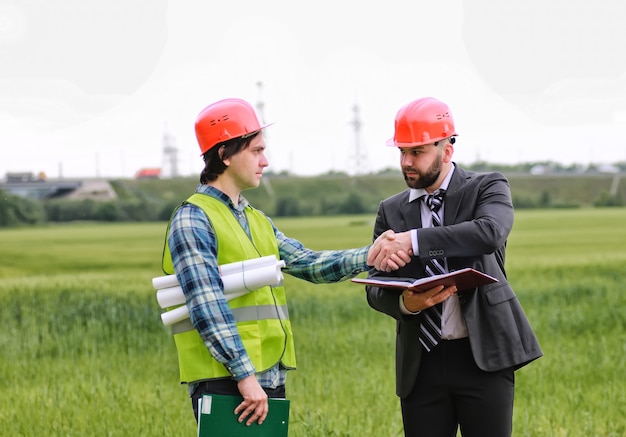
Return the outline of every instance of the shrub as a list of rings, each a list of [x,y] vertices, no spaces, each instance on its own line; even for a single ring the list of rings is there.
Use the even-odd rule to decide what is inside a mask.
[[[297,216],[301,215],[301,210],[300,205],[298,199],[291,197],[279,197],[276,202],[275,215],[281,217],[293,216]]]
[[[0,227],[16,226],[24,224],[30,225],[44,222],[46,218],[45,208],[38,202],[33,200],[12,195],[0,191]]]

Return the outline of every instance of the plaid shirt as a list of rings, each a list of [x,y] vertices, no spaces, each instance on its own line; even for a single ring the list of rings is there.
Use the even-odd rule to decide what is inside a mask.
[[[214,230],[204,211],[195,205],[184,204],[175,214],[171,221],[168,241],[176,274],[185,294],[191,320],[212,355],[229,370],[236,381],[257,373],[239,336],[233,315],[223,293],[223,285],[219,276],[217,257],[217,242]],[[267,238],[277,238],[280,258],[286,265],[284,272],[301,279],[314,283],[338,282],[352,277],[368,269],[366,262],[369,246],[357,249],[326,251],[314,251],[306,248],[299,241],[285,236],[272,224],[274,235]],[[195,191],[219,199],[230,208],[246,232],[250,235],[247,220],[243,212],[248,203],[243,196],[239,196],[239,205],[235,206],[228,196],[212,186],[200,184]],[[256,375],[260,385],[267,388],[275,388],[286,383],[286,370],[278,364],[273,367]],[[190,393],[195,389],[195,384],[190,384]]]

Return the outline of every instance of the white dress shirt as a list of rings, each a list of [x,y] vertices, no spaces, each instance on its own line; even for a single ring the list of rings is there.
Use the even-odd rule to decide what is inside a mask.
[[[455,293],[443,302],[442,317],[442,339],[447,340],[463,338],[468,336],[467,328],[462,314],[457,294]],[[419,201],[421,214],[422,227],[432,227],[432,220],[431,211],[426,203],[425,198],[429,193],[424,189],[410,189],[409,202]],[[412,229],[411,232],[412,245],[414,254],[419,254],[418,229]],[[451,170],[446,176],[439,189],[447,190],[449,184],[455,168],[453,163]],[[408,311],[400,296],[400,305],[401,311],[405,314],[419,314]],[[445,197],[442,205],[438,212],[443,224],[443,213],[446,201]],[[445,272],[448,272],[447,259],[444,264]]]

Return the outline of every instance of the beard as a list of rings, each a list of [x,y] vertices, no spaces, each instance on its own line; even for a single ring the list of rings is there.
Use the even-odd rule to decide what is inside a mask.
[[[443,163],[441,157],[438,156],[426,171],[422,172],[417,169],[409,167],[405,167],[402,169],[405,182],[409,188],[416,189],[431,187],[437,180],[441,172]],[[417,174],[417,176],[407,176],[408,172]]]

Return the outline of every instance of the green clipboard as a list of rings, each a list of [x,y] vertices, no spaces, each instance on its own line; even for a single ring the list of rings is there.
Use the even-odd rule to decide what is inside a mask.
[[[198,437],[288,437],[288,429],[290,401],[286,399],[268,398],[268,413],[265,421],[260,426],[257,422],[247,426],[245,422],[238,422],[238,415],[233,414],[235,409],[244,399],[239,396],[204,394],[199,402]]]

